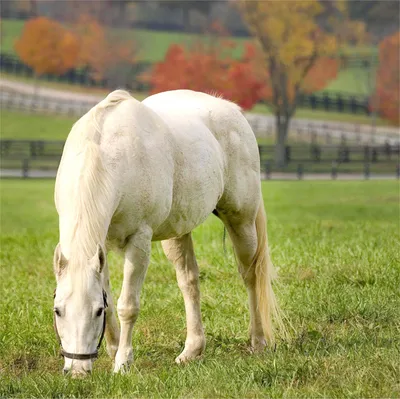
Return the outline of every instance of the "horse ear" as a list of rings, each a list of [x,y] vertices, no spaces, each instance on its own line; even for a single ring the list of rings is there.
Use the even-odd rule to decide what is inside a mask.
[[[97,272],[100,273],[102,272],[104,267],[106,263],[106,254],[104,248],[101,246],[103,245],[98,244],[96,253],[92,259],[91,258],[91,262],[94,266]]]
[[[64,270],[67,265],[67,260],[62,253],[60,243],[58,243],[55,249],[53,260],[53,264],[54,272],[57,277],[61,275],[62,271]]]

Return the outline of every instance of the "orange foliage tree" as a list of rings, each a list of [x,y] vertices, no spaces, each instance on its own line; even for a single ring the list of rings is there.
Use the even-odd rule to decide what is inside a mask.
[[[383,117],[398,125],[400,124],[400,69],[399,65],[400,55],[400,30],[394,34],[385,38],[379,45],[379,53],[380,65],[377,74],[377,85],[375,98],[373,102],[377,103],[378,110]]]
[[[285,161],[285,145],[288,134],[290,120],[296,111],[298,97],[304,93],[310,93],[324,88],[330,80],[336,78],[338,67],[338,62],[334,56],[336,51],[336,38],[332,33],[322,30],[318,21],[324,10],[323,6],[318,0],[300,1],[290,1],[238,0],[237,4],[252,34],[257,39],[257,63],[265,77],[266,85],[264,97],[268,102],[276,117],[276,149],[275,160],[279,166],[283,166]]]
[[[23,62],[32,68],[37,76],[44,74],[51,74],[60,75],[75,67],[78,61],[79,47],[79,43],[77,37],[57,22],[44,17],[38,17],[27,21],[24,26],[22,33],[15,43],[15,49],[18,55]]]
[[[100,80],[104,78],[110,78],[110,74],[114,67],[124,64],[127,70],[137,61],[138,48],[133,41],[124,41],[117,37],[110,37],[102,25],[95,19],[87,15],[81,15],[74,27],[74,31],[79,38],[80,46],[78,61],[79,65],[88,67],[90,71],[92,78],[96,80]]]

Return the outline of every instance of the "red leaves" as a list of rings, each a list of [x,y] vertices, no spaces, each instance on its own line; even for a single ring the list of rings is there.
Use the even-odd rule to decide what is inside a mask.
[[[162,91],[178,89],[188,89],[205,92],[217,92],[225,98],[234,101],[244,109],[250,109],[261,100],[272,101],[272,87],[274,83],[268,75],[267,63],[263,59],[260,53],[254,45],[249,43],[245,45],[242,57],[236,60],[223,54],[228,54],[231,47],[231,41],[224,41],[208,46],[203,43],[198,43],[191,48],[175,44],[170,46],[163,61],[156,64],[147,79],[151,85],[153,94]],[[287,98],[293,102],[297,84],[301,83],[299,88],[302,92],[311,93],[325,87],[328,82],[337,76],[338,66],[337,60],[329,57],[322,57],[317,59],[303,80],[294,73],[286,78],[286,87],[279,86],[280,90],[285,90]],[[303,60],[297,60],[299,74],[304,72]]]
[[[338,60],[333,58],[327,57],[322,57],[317,59],[306,75],[304,80],[303,87],[303,92],[310,93],[323,89],[327,84],[329,82],[337,77],[337,73],[339,68],[339,64]]]
[[[189,89],[197,91],[217,93],[228,99],[233,100],[245,109],[249,109],[261,99],[261,90],[264,84],[253,72],[253,65],[250,59],[252,54],[251,48],[247,48],[242,60],[233,60],[224,55],[232,48],[232,41],[224,41],[209,47],[203,43],[198,43],[191,48],[186,48],[180,45],[171,45],[167,52],[164,60],[156,64],[147,80],[151,83],[153,94],[162,91],[178,89]]]

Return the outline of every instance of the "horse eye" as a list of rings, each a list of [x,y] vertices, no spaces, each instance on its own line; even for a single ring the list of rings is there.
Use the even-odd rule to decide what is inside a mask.
[[[58,308],[54,308],[54,312],[59,318],[61,316],[60,311]]]
[[[99,317],[101,316],[104,309],[103,308],[99,308],[97,312],[96,311],[96,316]]]

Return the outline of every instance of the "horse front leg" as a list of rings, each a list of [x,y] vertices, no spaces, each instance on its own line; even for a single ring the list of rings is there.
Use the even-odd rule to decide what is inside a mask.
[[[152,233],[150,229],[143,229],[130,238],[125,248],[125,252],[124,275],[121,293],[117,305],[117,310],[120,322],[121,331],[118,350],[115,359],[114,372],[126,372],[133,360],[132,337],[133,328],[139,314],[140,302],[140,293],[146,274],[150,257]]]
[[[118,323],[116,317],[114,303],[111,290],[110,283],[110,279],[108,265],[107,263],[104,269],[104,288],[107,294],[108,307],[106,313],[106,319],[105,338],[107,346],[107,351],[110,357],[114,360],[118,349],[120,333]]]

